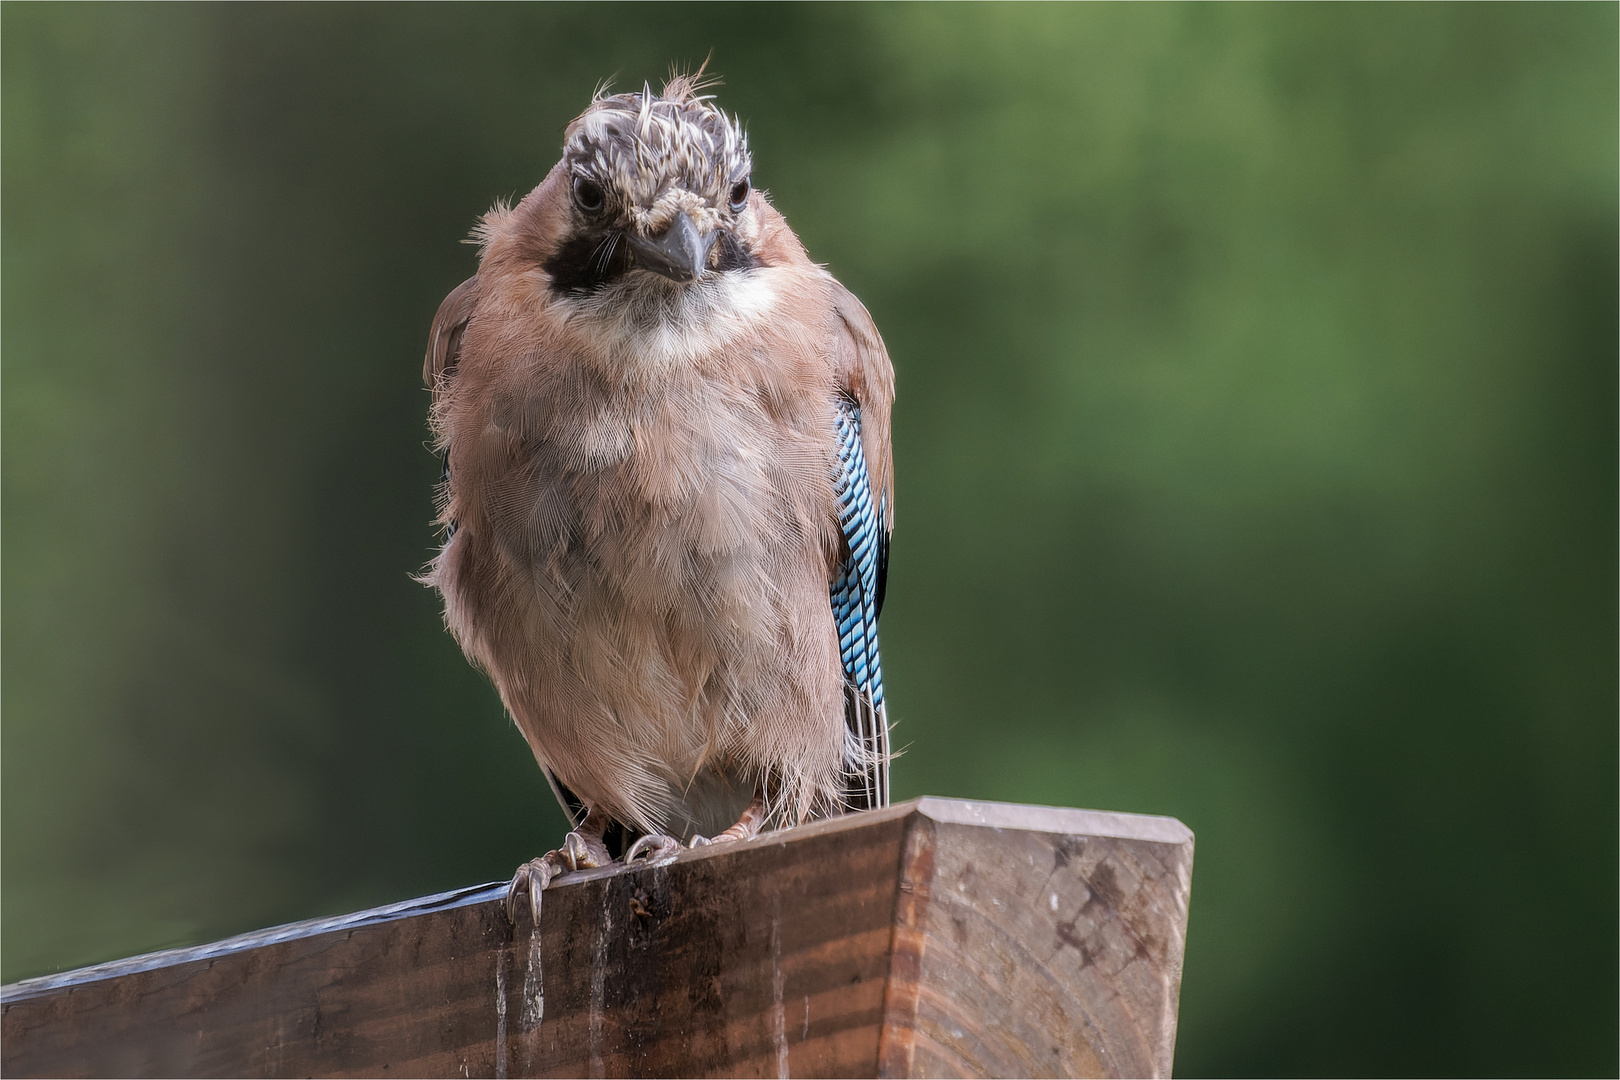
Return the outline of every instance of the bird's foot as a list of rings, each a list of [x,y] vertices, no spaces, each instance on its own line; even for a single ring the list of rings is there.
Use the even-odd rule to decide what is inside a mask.
[[[507,913],[513,924],[517,922],[520,896],[526,891],[534,927],[539,927],[542,904],[542,894],[554,878],[568,872],[611,865],[612,859],[600,835],[575,829],[567,834],[563,846],[524,864],[519,868],[508,886],[505,903]]]
[[[692,848],[752,839],[758,835],[764,823],[765,817],[765,807],[763,794],[756,794],[737,822],[723,832],[712,838],[694,836],[689,844]]]
[[[639,856],[646,854],[648,863],[655,862],[678,854],[683,848],[681,841],[674,837],[660,833],[649,833],[637,839],[625,853],[623,861],[627,864],[634,862]]]
[[[756,794],[738,821],[728,829],[712,838],[695,835],[686,846],[675,837],[661,833],[650,833],[637,839],[626,852],[623,861],[628,865],[645,853],[648,863],[675,856],[686,847],[692,848],[751,839],[759,834],[765,821],[765,803],[763,793]]]

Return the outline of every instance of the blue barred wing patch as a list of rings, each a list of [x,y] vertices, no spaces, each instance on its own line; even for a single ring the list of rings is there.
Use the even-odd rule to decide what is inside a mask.
[[[885,525],[885,508],[875,501],[861,439],[861,416],[858,404],[841,398],[836,411],[837,469],[835,480],[839,519],[847,554],[829,591],[845,679],[848,738],[846,800],[850,809],[870,809],[888,805],[889,745],[878,642],[878,622],[886,578],[888,537]]]

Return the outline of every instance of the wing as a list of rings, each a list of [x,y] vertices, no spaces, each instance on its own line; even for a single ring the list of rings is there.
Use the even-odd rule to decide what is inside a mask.
[[[830,589],[831,606],[837,628],[845,683],[846,715],[850,747],[845,799],[850,809],[871,809],[888,805],[888,738],[878,639],[878,619],[887,559],[887,527],[881,507],[874,499],[862,441],[862,416],[860,406],[847,398],[839,401],[835,417],[838,471],[835,482],[840,526],[844,538],[845,555]]]
[[[845,800],[849,809],[874,809],[889,802],[889,742],[878,639],[878,621],[884,598],[892,515],[892,464],[889,424],[894,382],[890,363],[868,313],[850,293],[837,286],[833,302],[838,319],[838,349],[835,368],[840,394],[835,413],[836,459],[835,489],[844,550],[841,563],[829,589],[844,673],[849,753]]]
[[[453,376],[460,354],[463,338],[478,298],[478,278],[474,276],[466,280],[449,294],[441,304],[433,321],[424,363],[423,377],[434,396],[435,404]],[[442,452],[441,484],[446,489],[451,475],[448,448]],[[455,533],[455,521],[440,518],[451,536]]]
[[[423,377],[426,384],[437,393],[452,375],[459,357],[464,333],[478,299],[478,279],[476,275],[465,281],[450,293],[441,304],[433,321],[424,363]]]

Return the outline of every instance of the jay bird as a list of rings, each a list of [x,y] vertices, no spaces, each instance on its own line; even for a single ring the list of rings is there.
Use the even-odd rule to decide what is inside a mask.
[[[672,78],[659,93],[599,94],[566,130],[562,160],[515,207],[497,203],[473,230],[481,251],[477,273],[447,296],[432,325],[425,366],[436,445],[444,460],[439,519],[447,538],[422,579],[442,592],[445,622],[469,659],[489,675],[573,825],[562,846],[518,868],[506,896],[514,920],[525,892],[537,924],[542,892],[556,874],[646,854],[659,859],[690,845],[751,838],[763,829],[887,804],[890,751],[877,639],[893,513],[890,361],[867,309],[809,256],[765,193],[752,187],[748,139],[736,120],[715,106],[700,73]]]

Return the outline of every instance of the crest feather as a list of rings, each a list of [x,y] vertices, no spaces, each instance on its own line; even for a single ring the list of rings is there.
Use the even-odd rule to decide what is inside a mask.
[[[683,73],[673,69],[670,78],[666,81],[661,95],[664,99],[681,104],[693,101],[703,100],[702,92],[722,85],[723,81],[719,75],[706,72],[712,56],[712,50],[695,72]]]

